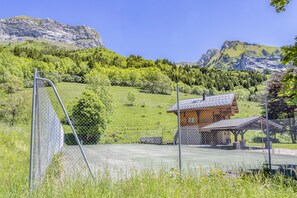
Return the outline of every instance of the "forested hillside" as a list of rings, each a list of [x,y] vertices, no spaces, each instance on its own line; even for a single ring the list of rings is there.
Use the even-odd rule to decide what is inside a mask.
[[[253,94],[259,89],[256,87],[266,80],[266,76],[259,72],[253,71],[222,70],[211,68],[205,68],[184,66],[178,66],[166,59],[155,60],[157,61],[143,59],[141,56],[131,55],[126,58],[107,49],[103,48],[77,49],[71,49],[58,46],[49,42],[45,42],[29,40],[25,42],[0,44],[0,82],[2,87],[8,92],[13,92],[24,87],[30,87],[32,83],[32,77],[33,69],[36,68],[41,71],[45,72],[45,76],[51,79],[56,83],[61,81],[68,82],[76,82],[83,83],[86,75],[98,77],[103,76],[107,76],[110,80],[112,85],[128,86],[140,88],[143,92],[169,94],[174,87],[175,81],[181,81],[181,91],[186,93],[201,94],[205,92],[210,95],[214,94],[219,91],[230,91],[242,89],[246,90]]]

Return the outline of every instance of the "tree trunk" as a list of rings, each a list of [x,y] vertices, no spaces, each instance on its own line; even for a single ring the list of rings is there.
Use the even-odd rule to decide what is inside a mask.
[[[12,112],[12,115],[11,126],[14,126],[16,113],[16,112],[15,108]]]
[[[292,133],[294,142],[292,143],[296,144],[296,134],[297,130],[296,126],[295,117],[293,117],[292,120],[293,129],[291,133]]]
[[[295,135],[296,137],[295,133],[296,127],[295,126],[295,122],[294,118],[291,118],[289,122],[290,134],[293,145],[294,144],[296,143]]]
[[[296,145],[297,137],[297,127],[295,130],[294,137],[295,143]]]

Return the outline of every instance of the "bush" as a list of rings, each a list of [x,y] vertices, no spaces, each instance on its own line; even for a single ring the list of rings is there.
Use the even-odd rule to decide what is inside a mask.
[[[171,85],[172,81],[169,78],[169,77],[163,74],[158,70],[154,69],[149,69],[146,73],[144,77],[144,82],[142,86],[141,87],[141,91],[143,92],[157,94],[171,94],[172,88],[171,90]]]
[[[104,132],[106,128],[107,120],[105,111],[105,107],[97,94],[90,90],[85,90],[74,106],[72,112],[73,124],[77,132],[86,144],[97,143],[100,138],[100,135]]]
[[[198,95],[202,95],[205,90],[207,90],[205,87],[201,86],[195,86],[192,88],[192,92],[190,93]]]
[[[82,77],[75,75],[65,74],[63,75],[62,76],[62,81],[65,82],[73,82],[82,83],[83,81]]]
[[[45,73],[44,76],[44,78],[46,78],[50,80],[55,84],[56,84],[62,81],[62,75],[61,75],[58,73]]]
[[[127,105],[130,106],[134,106],[135,104],[135,98],[136,100],[135,94],[129,91],[127,97]]]
[[[256,136],[257,137],[253,137],[252,141],[255,143],[262,143],[262,137]],[[270,138],[270,141],[272,141],[272,143],[280,143],[279,139],[275,138]],[[266,142],[267,140],[267,138],[265,137],[263,137],[263,142]]]
[[[97,94],[97,95],[103,103],[105,107],[105,112],[107,119],[113,112],[113,103],[114,99],[111,93],[110,86],[111,88],[111,83],[108,77],[99,73],[98,71],[94,70],[87,74],[85,78],[85,82],[88,83],[86,89],[90,90]]]
[[[183,93],[186,93],[190,94],[192,91],[190,86],[183,83],[181,83],[179,87],[179,91]]]
[[[16,76],[9,74],[8,74],[3,77],[2,76],[3,83],[0,83],[0,88],[4,90],[5,90],[5,92],[10,94],[12,93],[16,93],[18,91],[22,90],[24,85],[22,79]]]
[[[237,88],[233,91],[235,94],[237,99],[239,100],[243,100],[247,101],[249,98],[250,94],[249,90],[242,88]]]

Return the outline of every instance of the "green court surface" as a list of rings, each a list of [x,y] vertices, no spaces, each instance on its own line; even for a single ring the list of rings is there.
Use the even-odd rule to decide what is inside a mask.
[[[134,169],[139,170],[147,168],[155,170],[158,170],[162,168],[170,168],[178,169],[178,146],[172,145],[161,145],[139,144],[101,144],[97,145],[84,145],[84,150],[92,170],[107,170],[105,169],[127,171]],[[240,168],[260,168],[263,164],[267,163],[267,154],[263,149],[253,150],[228,150],[207,148],[203,148],[195,146],[182,146],[181,149],[182,166],[184,170],[189,169],[198,169],[212,167],[220,167],[226,170],[232,170]],[[71,169],[80,171],[83,160],[77,146],[66,146],[64,152],[64,163]],[[297,164],[297,155],[292,155],[272,154],[272,164]]]

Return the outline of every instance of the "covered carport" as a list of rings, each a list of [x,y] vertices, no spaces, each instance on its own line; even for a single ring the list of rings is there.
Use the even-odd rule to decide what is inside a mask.
[[[249,130],[260,130],[266,133],[266,119],[262,117],[258,116],[254,116],[252,117],[223,120],[213,123],[202,128],[201,127],[201,131],[206,131],[210,132],[214,135],[220,131],[230,131],[234,136],[234,141],[238,143],[238,138],[239,134],[241,136],[241,140],[244,141],[244,137],[245,133]],[[268,124],[269,130],[280,130],[284,127],[283,126],[271,121],[268,121]]]

